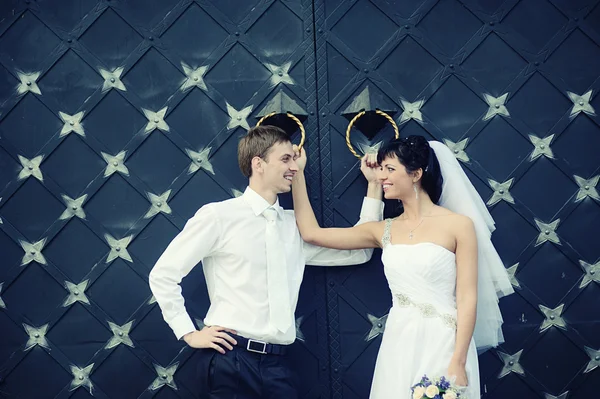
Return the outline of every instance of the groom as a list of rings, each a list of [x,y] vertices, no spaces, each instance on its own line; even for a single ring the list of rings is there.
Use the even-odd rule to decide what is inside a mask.
[[[297,228],[293,211],[285,211],[279,206],[277,194],[290,192],[293,176],[305,166],[306,156],[297,161],[298,153],[285,131],[273,126],[258,126],[250,130],[238,145],[238,160],[241,171],[250,180],[243,196],[202,206],[169,245],[159,259],[150,274],[150,287],[161,309],[164,318],[178,339],[183,339],[188,345],[201,351],[197,379],[201,398],[278,399],[298,399],[293,375],[285,355],[288,347],[296,338],[294,314],[305,265],[332,266],[362,264],[370,259],[373,250],[334,250],[315,247],[303,242]],[[200,261],[202,264],[211,304],[204,320],[206,327],[198,331],[186,310],[179,283]],[[368,196],[364,199],[359,223],[381,220],[383,211],[382,191],[373,171],[363,162],[361,169],[369,183]]]

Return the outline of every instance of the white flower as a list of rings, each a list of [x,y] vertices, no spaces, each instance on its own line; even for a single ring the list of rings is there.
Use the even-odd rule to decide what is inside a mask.
[[[457,399],[457,395],[456,392],[452,391],[453,390],[449,390],[441,397],[444,399]]]
[[[437,395],[439,394],[439,390],[436,385],[431,384],[433,385],[428,386],[425,392],[426,396],[429,398],[433,398]]]
[[[421,399],[423,396],[425,392],[425,388],[421,386],[419,386],[414,389],[412,398],[415,399]]]

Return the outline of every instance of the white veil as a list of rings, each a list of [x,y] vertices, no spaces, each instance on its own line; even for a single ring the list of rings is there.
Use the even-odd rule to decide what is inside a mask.
[[[485,204],[459,164],[451,150],[444,144],[431,140],[429,143],[439,162],[443,180],[442,193],[438,204],[454,212],[468,217],[473,221],[476,233],[478,246],[478,298],[476,324],[473,336],[479,353],[480,353],[505,341],[501,328],[503,321],[498,304],[499,298],[514,292],[506,270],[500,258],[491,241],[491,234],[495,229],[495,223]]]

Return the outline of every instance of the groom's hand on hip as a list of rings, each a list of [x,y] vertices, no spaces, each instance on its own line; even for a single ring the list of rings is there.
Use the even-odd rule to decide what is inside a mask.
[[[236,334],[236,332],[230,329],[217,326],[211,326],[209,327],[205,327],[201,330],[197,330],[186,334],[183,338],[188,345],[193,348],[211,348],[223,354],[225,353],[225,347],[229,350],[233,349],[233,345],[237,345],[237,341],[226,333]]]

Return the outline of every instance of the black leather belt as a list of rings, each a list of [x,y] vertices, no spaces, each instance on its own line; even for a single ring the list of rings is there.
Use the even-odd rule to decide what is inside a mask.
[[[233,334],[228,334],[232,337],[237,341],[237,347],[242,348],[250,352],[262,354],[285,355],[287,351],[288,345],[273,344],[267,343],[263,341],[258,340],[250,339],[240,336]]]

